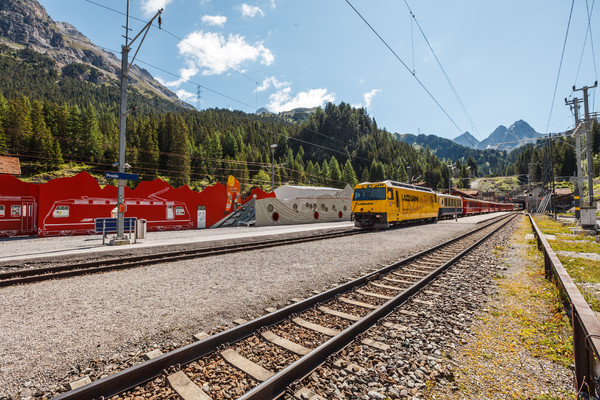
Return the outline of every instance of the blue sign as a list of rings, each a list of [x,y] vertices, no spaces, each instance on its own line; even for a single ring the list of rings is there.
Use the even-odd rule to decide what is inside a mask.
[[[108,179],[112,179],[133,180],[139,180],[139,178],[137,174],[133,174],[114,172],[105,172],[105,177]]]

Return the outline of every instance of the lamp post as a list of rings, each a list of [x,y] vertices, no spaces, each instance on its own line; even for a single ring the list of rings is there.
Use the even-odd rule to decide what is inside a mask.
[[[272,181],[271,179],[272,187],[272,191],[274,191],[274,154],[275,148],[279,145],[275,144],[271,144],[270,147],[271,147],[272,157],[272,166],[271,170],[272,174]]]

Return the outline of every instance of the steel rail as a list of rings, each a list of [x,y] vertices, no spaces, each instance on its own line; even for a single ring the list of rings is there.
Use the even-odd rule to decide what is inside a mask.
[[[140,385],[159,376],[170,367],[177,365],[184,365],[192,362],[215,351],[221,346],[239,341],[250,336],[261,328],[279,323],[293,315],[309,309],[320,303],[331,300],[355,287],[363,285],[377,277],[444,247],[463,239],[486,228],[502,219],[506,219],[515,215],[510,214],[490,220],[491,222],[434,247],[427,249],[368,274],[326,291],[257,318],[253,320],[216,334],[137,365],[121,371],[82,387],[65,393],[55,398],[55,400],[71,400],[108,398]]]
[[[250,400],[273,399],[282,395],[291,384],[302,379],[323,363],[331,356],[337,353],[353,341],[359,335],[365,332],[381,319],[389,314],[397,307],[413,296],[447,269],[490,237],[512,220],[517,215],[513,215],[511,219],[495,229],[451,259],[384,304],[344,330],[289,366],[280,371],[242,396],[237,400]]]
[[[549,244],[531,215],[528,215],[536,237],[539,250],[543,252],[545,273],[547,279],[555,279],[561,292],[568,301],[572,312],[571,316],[573,331],[573,340],[575,375],[574,386],[578,393],[586,393],[591,396],[598,396],[599,383],[600,378],[598,369],[600,357],[600,321],[585,299]]]
[[[84,263],[63,265],[59,266],[0,273],[0,287],[37,282],[48,280],[116,270],[126,269],[162,263],[220,255],[235,252],[249,251],[274,247],[354,235],[369,232],[368,230],[354,230],[326,233],[318,235],[295,238],[269,240],[242,244],[235,244],[217,247],[147,255],[127,258],[127,260],[119,259],[102,260]]]

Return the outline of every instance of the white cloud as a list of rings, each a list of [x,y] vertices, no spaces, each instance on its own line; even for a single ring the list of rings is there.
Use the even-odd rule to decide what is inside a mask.
[[[273,76],[266,78],[256,89],[257,92],[261,92],[266,90],[272,86],[276,89],[280,89],[286,86],[290,86],[290,84],[291,83],[283,81],[283,83]]]
[[[175,92],[179,99],[186,102],[193,102],[197,101],[197,95],[187,91],[183,89],[182,89]]]
[[[361,107],[369,108],[371,105],[373,99],[376,94],[382,92],[382,90],[380,89],[375,89],[363,94],[364,105],[362,104],[352,104],[352,107],[357,108],[363,108]]]
[[[271,5],[274,10],[276,8],[276,4],[275,0],[271,0]]]
[[[245,3],[241,5],[242,16],[252,18],[259,14],[264,17],[264,13],[260,7],[255,6],[251,6]]]
[[[145,16],[153,16],[160,9],[165,8],[168,4],[172,2],[172,0],[143,0],[141,5],[142,9],[143,12]]]
[[[322,88],[314,89],[296,94],[293,98],[291,95],[291,87],[286,87],[269,96],[269,102],[266,107],[268,109],[273,112],[279,112],[293,110],[291,109],[302,107],[309,108],[321,106],[327,102],[334,102],[335,98],[334,94],[328,93],[327,89]]]
[[[227,71],[227,65],[237,69],[246,61],[258,61],[262,64],[268,66],[274,61],[274,57],[270,50],[263,46],[262,42],[258,42],[253,45],[246,42],[244,37],[237,34],[226,37],[217,33],[199,31],[190,34],[183,41],[178,44],[179,51],[187,60],[188,66],[187,70],[190,71],[194,68],[201,70],[203,75],[213,75],[220,74]]]
[[[365,102],[365,106],[366,108],[370,107],[372,101],[374,96],[378,93],[382,92],[381,91],[380,89],[374,89],[369,92],[365,93],[363,96]]]
[[[178,87],[184,82],[189,80],[199,72],[198,68],[192,64],[191,64],[187,67],[189,68],[184,68],[180,69],[180,78],[174,81],[166,82],[161,82],[163,85],[171,87]]]
[[[223,27],[227,21],[227,17],[218,15],[214,16],[206,15],[202,17],[202,21],[207,24],[213,26],[218,26]]]

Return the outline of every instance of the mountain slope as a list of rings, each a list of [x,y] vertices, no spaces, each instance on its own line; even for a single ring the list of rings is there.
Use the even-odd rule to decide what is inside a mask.
[[[59,71],[71,65],[81,64],[87,68],[70,69],[71,77],[80,69],[82,73],[75,77],[97,84],[107,84],[118,87],[120,78],[120,60],[113,54],[97,47],[89,39],[70,24],[62,22],[55,22],[46,12],[43,6],[34,0],[0,0],[0,43],[17,50],[28,49],[34,50],[52,59],[55,63],[54,68]],[[193,108],[180,100],[173,92],[163,86],[157,81],[145,70],[133,64],[130,70],[130,83],[132,87],[149,97],[158,97],[167,100],[183,108]]]
[[[478,149],[495,148],[503,150],[512,150],[525,144],[524,140],[534,140],[543,137],[543,135],[538,133],[526,122],[520,119],[507,128],[502,125],[498,126],[488,137],[480,142],[476,147]]]
[[[465,147],[474,148],[479,144],[479,140],[477,140],[474,136],[469,133],[471,132],[466,131],[466,132],[452,140],[455,143]]]

